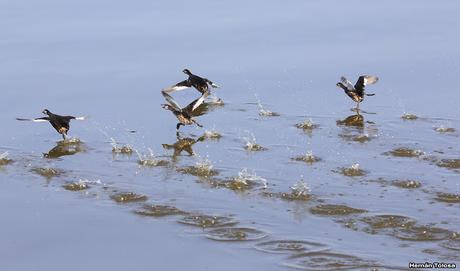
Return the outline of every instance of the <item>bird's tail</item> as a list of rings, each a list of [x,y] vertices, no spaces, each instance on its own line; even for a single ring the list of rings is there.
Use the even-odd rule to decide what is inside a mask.
[[[372,93],[368,94],[364,94],[367,96],[374,96],[375,94],[376,93]]]

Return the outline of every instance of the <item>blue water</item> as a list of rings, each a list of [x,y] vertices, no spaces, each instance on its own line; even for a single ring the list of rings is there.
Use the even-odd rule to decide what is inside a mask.
[[[448,204],[434,200],[437,192],[459,193],[458,171],[438,167],[420,158],[401,158],[381,155],[397,147],[412,147],[438,159],[459,158],[460,102],[457,83],[460,73],[458,1],[387,1],[373,2],[351,1],[250,1],[155,2],[147,1],[0,1],[0,76],[1,114],[0,153],[7,151],[15,163],[0,167],[0,207],[2,226],[0,237],[0,269],[7,270],[149,269],[190,270],[285,270],[288,256],[262,253],[253,249],[255,242],[214,242],[203,237],[203,231],[176,224],[177,217],[150,219],[131,214],[138,205],[121,205],[109,200],[110,192],[104,186],[148,195],[149,202],[166,203],[188,211],[235,216],[241,225],[268,232],[266,240],[279,239],[309,240],[325,244],[331,251],[349,254],[387,266],[406,267],[409,261],[460,261],[456,252],[439,246],[443,242],[405,241],[383,234],[370,234],[342,226],[337,217],[313,215],[308,209],[322,203],[341,204],[368,210],[368,215],[397,214],[416,219],[420,225],[430,224],[456,232],[460,225],[458,203]],[[224,136],[218,141],[207,140],[193,145],[196,157],[180,156],[172,167],[139,168],[136,155],[112,155],[110,137],[145,154],[150,148],[163,159],[171,160],[172,151],[163,149],[162,144],[176,142],[174,116],[160,107],[164,101],[159,90],[185,79],[184,67],[223,86],[214,93],[226,102],[198,119],[206,128],[182,127],[182,136],[196,138],[212,128]],[[308,184],[315,199],[307,202],[289,202],[265,198],[260,187],[241,193],[213,187],[196,177],[177,173],[175,168],[194,165],[203,158],[208,158],[224,179],[237,175],[241,169],[247,168],[268,181],[268,191],[285,192],[301,178]],[[70,134],[84,142],[84,152],[47,160],[42,154],[54,148],[60,137],[49,124],[16,122],[15,117],[39,117],[45,107],[56,113],[88,116],[87,122],[72,122]],[[354,114],[350,109],[355,104],[334,85],[342,75],[353,81],[361,74],[377,75],[381,80],[367,90],[377,95],[367,98],[361,106],[366,123],[364,130],[338,126],[335,122]],[[101,180],[86,192],[68,192],[61,187],[64,183],[78,179]],[[389,181],[396,179],[418,179],[423,188],[408,190],[376,182],[379,177]],[[350,166],[356,163],[369,172],[367,176],[351,178],[336,173],[337,168]],[[35,167],[51,167],[65,171],[64,175],[48,180],[30,171]],[[267,151],[253,153],[244,150],[245,138],[253,136]],[[290,159],[311,151],[323,161],[309,165]],[[299,130],[293,125],[310,118],[320,126],[310,134]],[[200,95],[195,90],[173,93],[183,106]],[[367,133],[372,139],[364,144],[344,139],[348,133]],[[265,118],[258,115],[258,99],[266,109],[280,113],[281,117]],[[404,113],[416,114],[420,119],[411,122],[400,119]],[[441,126],[457,129],[454,133],[437,133],[434,129]]]

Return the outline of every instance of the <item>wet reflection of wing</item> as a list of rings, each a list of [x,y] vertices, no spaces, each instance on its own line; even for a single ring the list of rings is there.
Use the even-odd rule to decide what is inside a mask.
[[[188,105],[182,110],[190,115],[193,115],[193,113],[202,103],[203,105],[204,100],[208,97],[209,93],[210,92],[205,92],[201,97],[195,100]]]
[[[28,119],[20,118],[16,118],[16,120],[21,121],[26,121],[41,122],[45,122],[49,121],[49,118],[47,117],[41,117],[43,118]]]
[[[184,80],[170,87],[163,89],[163,93],[164,92],[168,93],[185,89],[190,88],[192,86],[189,81],[190,80]]]
[[[167,92],[163,91],[162,90],[162,94],[167,102],[172,106],[175,110],[180,111],[182,110],[181,107]]]
[[[355,88],[361,96],[365,93],[364,92],[365,86],[376,83],[378,81],[378,77],[374,76],[366,75],[362,75],[364,76],[360,76],[357,82],[354,87],[356,87]]]
[[[350,91],[353,91],[354,89],[353,85],[352,84],[349,80],[342,76],[341,79],[342,84]]]

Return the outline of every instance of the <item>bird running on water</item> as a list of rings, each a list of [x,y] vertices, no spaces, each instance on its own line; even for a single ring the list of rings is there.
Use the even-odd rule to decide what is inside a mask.
[[[196,110],[204,101],[209,94],[209,92],[205,92],[201,97],[193,101],[185,107],[182,108],[168,93],[162,92],[162,93],[168,104],[162,104],[163,108],[170,111],[175,115],[179,122],[176,126],[177,133],[180,127],[180,126],[191,125],[195,124],[200,127],[204,127],[196,122],[193,117],[193,114]]]
[[[190,70],[184,68],[183,72],[189,76],[189,78],[174,85],[170,87],[166,88],[161,91],[164,93],[169,93],[193,87],[203,94],[207,92],[209,92],[209,85],[214,88],[219,88],[219,86],[214,83],[206,78],[203,78],[199,76],[192,74]]]
[[[341,77],[341,81],[335,85],[341,88],[345,91],[345,92],[351,99],[357,103],[357,107],[355,108],[359,109],[359,104],[364,100],[364,96],[373,96],[376,94],[366,94],[365,91],[365,86],[372,84],[375,84],[379,79],[378,77],[374,76],[366,75],[362,75],[364,76],[360,76],[358,80],[354,86],[352,84],[349,80],[344,77]]]
[[[51,113],[48,109],[44,109],[42,113],[48,116],[44,117],[43,117],[31,119],[17,118],[17,120],[22,121],[44,122],[50,122],[50,123],[58,133],[62,135],[63,139],[66,140],[67,134],[70,129],[70,121],[74,119],[77,120],[85,120],[85,117],[63,116]]]

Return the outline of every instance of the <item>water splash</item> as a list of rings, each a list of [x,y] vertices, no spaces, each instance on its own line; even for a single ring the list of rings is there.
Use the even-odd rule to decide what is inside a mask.
[[[313,163],[321,161],[321,159],[320,158],[315,156],[312,151],[307,151],[305,154],[291,159],[298,161],[301,161],[312,164]]]
[[[314,121],[310,118],[308,119],[307,119],[302,122],[295,125],[297,128],[307,130],[311,130],[316,129],[319,125],[313,122]]]
[[[177,171],[185,174],[189,174],[195,176],[207,178],[218,175],[220,173],[216,170],[215,170],[213,165],[211,161],[207,158],[203,158],[199,156],[197,156],[198,160],[195,164],[194,166],[191,166],[177,169]]]
[[[92,184],[99,185],[103,183],[99,180],[100,179],[93,181],[86,179],[79,179],[78,181],[74,182],[70,182],[63,185],[64,189],[71,191],[78,191],[85,190],[90,188],[90,185],[94,185]]]
[[[139,151],[135,150],[134,150],[138,156],[138,164],[142,166],[153,167],[161,166],[165,166],[169,164],[170,163],[166,160],[157,159],[152,149],[148,148],[149,153],[147,154],[141,154]]]
[[[342,174],[349,177],[355,177],[362,176],[366,175],[367,172],[361,169],[359,164],[357,163],[354,164],[347,168],[342,168],[341,171]]]
[[[221,138],[222,136],[218,131],[214,130],[205,130],[204,137],[207,139],[211,139],[216,140]]]
[[[264,189],[268,187],[268,183],[267,180],[259,176],[254,172],[249,172],[247,168],[243,168],[238,174],[238,176],[234,178],[234,182],[243,184],[245,186],[250,186],[256,184],[261,184]]]
[[[407,120],[414,120],[419,119],[417,118],[419,117],[414,114],[408,113],[406,112],[405,111],[401,117],[402,119]]]
[[[94,180],[84,179],[80,179],[76,182],[80,184],[85,184],[89,185],[87,184],[97,185],[101,185],[103,184],[101,180],[99,179]]]
[[[264,108],[259,98],[255,95],[257,100],[257,104],[259,109],[259,115],[265,117],[281,116],[280,115],[280,114],[276,112],[274,112]]]
[[[3,160],[8,158],[9,154],[9,152],[3,152],[5,153],[1,153],[0,156],[0,160]]]
[[[213,95],[214,96],[210,97],[209,98],[208,104],[209,103],[213,105],[220,105],[218,106],[224,105],[224,101],[220,98],[217,97]]]
[[[213,171],[214,165],[213,167],[212,161],[207,158],[208,157],[203,158],[199,157],[199,159],[195,164],[195,168],[200,175],[209,175],[214,172]]]
[[[266,148],[258,144],[257,145],[256,139],[254,135],[255,134],[250,133],[248,137],[244,137],[242,138],[246,141],[245,148],[246,150],[251,151],[262,151],[267,150]]]
[[[299,198],[302,197],[308,197],[311,191],[310,187],[301,179],[291,187],[291,192],[294,196]]]
[[[112,152],[116,154],[132,154],[135,150],[131,147],[133,146],[127,145],[129,144],[123,145],[119,145],[114,138],[110,138],[112,147]]]
[[[14,161],[8,158],[9,154],[8,152],[5,152],[0,154],[0,166],[6,165],[11,163]]]
[[[69,137],[64,140],[59,142],[59,144],[68,145],[77,145],[83,142],[78,138],[74,137],[75,138]]]
[[[360,164],[356,163],[354,164],[349,168],[352,170],[359,171],[360,169]]]

